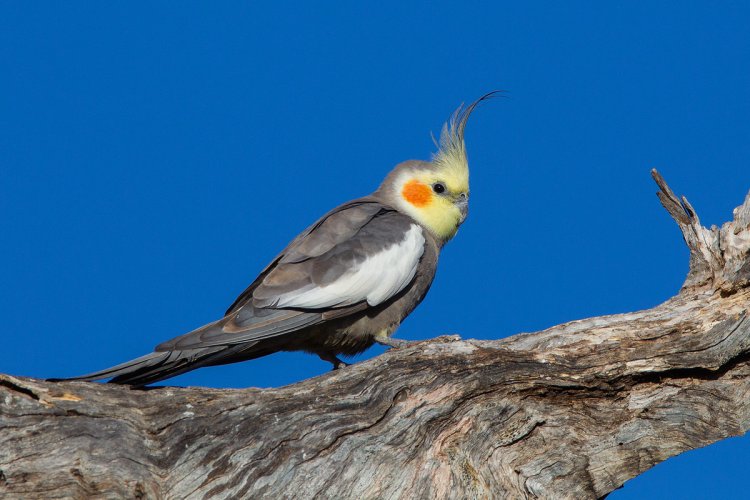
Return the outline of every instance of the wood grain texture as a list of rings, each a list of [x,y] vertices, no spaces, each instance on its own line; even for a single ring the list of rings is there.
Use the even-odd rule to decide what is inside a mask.
[[[545,330],[494,341],[460,340],[446,336],[394,350],[369,361],[279,389],[225,390],[171,387],[148,390],[81,382],[54,383],[0,374],[0,498],[595,498],[604,496],[629,479],[673,455],[746,432],[750,426],[750,287],[750,195],[722,228],[703,228],[688,200],[676,197],[656,172],[663,205],[676,220],[691,251],[690,271],[680,294],[653,309],[571,322]]]

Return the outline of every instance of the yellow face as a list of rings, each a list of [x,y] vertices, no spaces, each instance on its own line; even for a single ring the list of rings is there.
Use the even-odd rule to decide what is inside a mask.
[[[426,170],[415,171],[401,178],[398,188],[402,209],[427,228],[436,236],[443,240],[451,239],[456,233],[460,225],[464,220],[468,212],[469,185],[468,178],[468,168],[439,168],[434,171]]]
[[[492,91],[466,107],[460,106],[442,128],[438,149],[429,163],[416,161],[405,162],[394,169],[377,192],[384,193],[387,202],[395,205],[429,230],[442,243],[452,238],[468,214],[469,184],[469,170],[464,138],[464,131],[468,118],[479,103],[498,93]]]

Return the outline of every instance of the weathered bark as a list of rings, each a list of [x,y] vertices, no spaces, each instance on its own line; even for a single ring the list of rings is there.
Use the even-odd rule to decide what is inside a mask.
[[[199,388],[164,388],[145,390],[91,383],[54,383],[0,375],[0,496],[14,498],[99,497],[198,498],[210,497],[393,498],[601,497],[667,457],[748,431],[750,424],[750,287],[750,194],[723,228],[704,229],[687,200],[677,198],[654,171],[663,205],[678,223],[691,252],[689,275],[679,295],[653,309],[571,322],[544,331],[493,341],[438,339],[391,351],[377,358],[280,389],[219,390]]]

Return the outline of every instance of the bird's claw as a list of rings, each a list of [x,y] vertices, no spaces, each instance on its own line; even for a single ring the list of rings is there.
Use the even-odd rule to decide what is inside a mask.
[[[333,371],[341,369],[346,367],[350,365],[349,364],[337,358],[336,359],[334,363],[333,361],[333,367],[332,369]]]
[[[381,337],[377,335],[374,339],[376,343],[387,346],[393,348],[402,348],[414,343],[409,341],[401,339],[397,339],[389,337],[383,336]]]
[[[349,364],[341,360],[336,356],[332,354],[319,354],[319,357],[324,361],[330,362],[333,366],[332,370],[337,370],[349,366]]]

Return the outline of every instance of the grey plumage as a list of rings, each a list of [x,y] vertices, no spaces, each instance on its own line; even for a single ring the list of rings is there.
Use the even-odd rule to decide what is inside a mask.
[[[152,353],[108,369],[73,378],[78,381],[111,378],[110,382],[137,385],[146,385],[201,367],[244,361],[279,351],[306,351],[332,362],[335,368],[342,364],[337,356],[358,354],[377,342],[392,344],[388,339],[402,321],[424,298],[433,280],[440,250],[465,218],[468,199],[468,172],[463,143],[464,126],[475,103],[465,109],[461,107],[442,134],[441,147],[433,162],[411,161],[398,165],[372,195],[351,201],[330,211],[294,239],[258,276],[227,310],[224,318],[157,345]]]
[[[159,344],[153,353],[108,369],[73,378],[77,380],[94,380],[111,377],[110,382],[140,386],[150,384],[197,368],[249,360],[279,351],[300,350],[316,354],[335,363],[338,355],[353,355],[365,350],[374,343],[373,332],[392,331],[423,299],[433,279],[439,245],[428,233],[419,273],[406,288],[384,303],[370,309],[365,302],[351,303],[345,299],[336,307],[313,311],[269,308],[278,295],[308,286],[329,284],[341,276],[351,265],[366,259],[368,253],[379,251],[391,245],[413,224],[412,220],[373,198],[368,197],[352,201],[328,213],[294,240],[256,279],[229,308],[225,317],[189,333]]]

